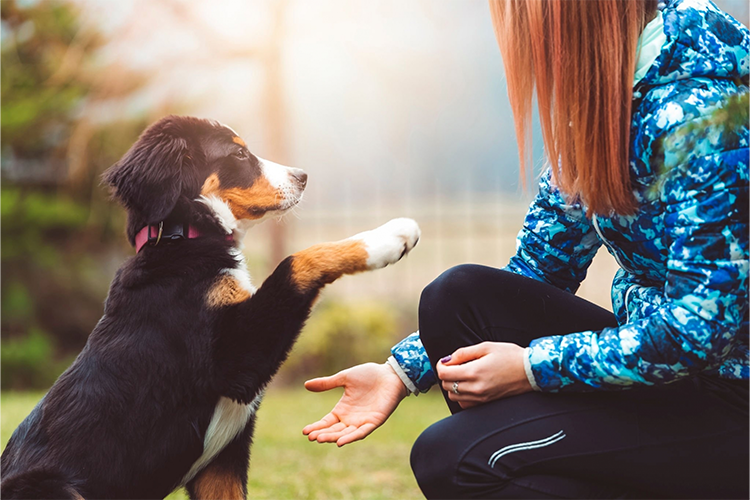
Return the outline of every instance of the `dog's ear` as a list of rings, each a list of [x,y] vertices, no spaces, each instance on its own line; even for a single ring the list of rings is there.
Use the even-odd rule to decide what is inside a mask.
[[[111,186],[113,193],[131,214],[145,224],[153,224],[163,220],[170,214],[186,185],[194,176],[192,161],[189,154],[189,140],[180,126],[179,117],[169,116],[157,122],[142,133],[139,139],[119,161],[104,173],[102,181]]]

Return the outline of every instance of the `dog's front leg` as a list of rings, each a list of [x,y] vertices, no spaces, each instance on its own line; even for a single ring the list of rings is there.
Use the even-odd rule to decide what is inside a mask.
[[[376,229],[360,233],[350,238],[336,242],[319,244],[297,253],[289,258],[291,266],[289,276],[296,289],[301,292],[312,291],[316,294],[325,285],[331,283],[343,275],[382,268],[397,261],[414,247],[418,241],[420,234],[419,228],[414,220],[403,218],[392,220]]]
[[[420,235],[419,227],[412,219],[393,220],[377,228],[337,242],[320,244],[294,254],[283,261],[251,298],[225,308],[220,317],[220,334],[215,346],[217,374],[221,393],[240,402],[249,403],[270,380],[286,357],[309,314],[312,305],[322,287],[344,275],[381,268],[398,261],[416,245]]]

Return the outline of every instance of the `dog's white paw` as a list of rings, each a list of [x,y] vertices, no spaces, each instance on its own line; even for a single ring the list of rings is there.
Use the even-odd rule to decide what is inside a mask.
[[[399,260],[410,251],[417,244],[421,233],[418,225],[414,220],[407,218],[396,218],[377,228],[355,235],[351,239],[358,239],[364,242],[368,255],[367,268],[371,270],[382,268]]]

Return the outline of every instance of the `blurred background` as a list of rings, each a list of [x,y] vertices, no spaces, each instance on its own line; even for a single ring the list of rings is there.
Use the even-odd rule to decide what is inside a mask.
[[[516,144],[500,60],[485,0],[376,0],[278,0],[256,1],[211,0],[2,0],[2,389],[46,388],[79,351],[100,316],[110,280],[123,261],[134,253],[124,240],[124,213],[99,183],[100,174],[126,151],[146,126],[168,113],[214,118],[235,128],[256,155],[306,170],[311,178],[301,208],[281,222],[269,222],[252,230],[244,243],[254,282],[259,283],[285,255],[317,242],[342,238],[400,216],[415,217],[424,231],[419,247],[402,263],[377,273],[348,277],[329,287],[288,367],[291,379],[340,368],[356,361],[384,359],[390,345],[416,328],[416,307],[420,290],[446,268],[466,261],[502,267],[515,249],[514,239],[535,186],[532,171],[524,190],[517,168]],[[602,251],[580,294],[610,308],[608,286],[616,264]],[[747,24],[748,4],[743,0],[716,2]],[[541,164],[541,149],[535,144],[535,165]]]
[[[416,308],[421,289],[449,266],[469,262],[503,267],[511,256],[541,161],[541,145],[533,147],[535,169],[523,183],[518,174],[516,144],[502,68],[485,0],[125,0],[2,0],[1,51],[2,114],[1,141],[1,327],[2,447],[17,424],[79,352],[102,313],[108,286],[118,266],[135,253],[124,238],[125,214],[99,183],[100,174],[122,156],[147,125],[170,113],[213,118],[234,127],[258,156],[307,170],[309,182],[302,206],[279,223],[273,220],[251,230],[244,244],[253,279],[258,285],[284,256],[318,242],[343,238],[403,215],[418,220],[424,233],[418,247],[405,260],[382,271],[344,278],[328,288],[264,404],[273,420],[265,422],[262,411],[255,447],[268,454],[249,481],[256,498],[405,498],[419,495],[407,465],[410,443],[427,424],[447,414],[438,393],[420,398],[419,409],[393,418],[389,433],[374,436],[363,453],[306,445],[298,430],[326,413],[338,395],[306,395],[299,382],[365,361],[384,362],[390,346],[417,328]],[[617,264],[602,250],[578,294],[610,309],[609,286]],[[716,0],[720,6],[748,25],[747,0]]]

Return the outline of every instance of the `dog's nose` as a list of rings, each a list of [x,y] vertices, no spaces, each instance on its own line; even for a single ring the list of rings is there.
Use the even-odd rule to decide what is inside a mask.
[[[307,182],[307,175],[302,169],[294,168],[295,169],[291,169],[291,176],[303,187],[305,187]]]

